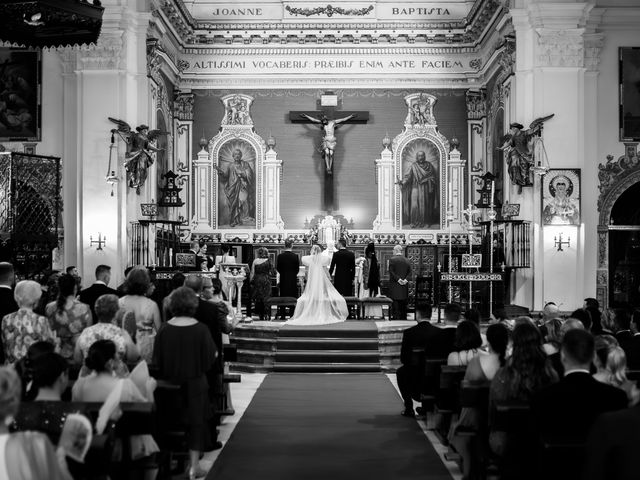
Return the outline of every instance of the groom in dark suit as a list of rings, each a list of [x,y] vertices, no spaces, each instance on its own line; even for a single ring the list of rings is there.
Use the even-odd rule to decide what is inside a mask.
[[[293,240],[287,239],[284,244],[286,250],[278,255],[276,262],[276,269],[279,274],[279,291],[280,297],[289,297],[298,298],[298,281],[297,277],[299,270],[300,263],[298,255],[292,252]],[[293,307],[280,307],[289,309],[288,315],[293,316]],[[281,316],[285,312],[279,312]]]
[[[81,291],[79,295],[79,301],[90,306],[94,321],[94,323],[98,321],[95,311],[95,304],[97,299],[101,296],[107,294],[112,294],[117,295],[117,290],[108,287],[111,277],[111,267],[107,265],[97,265],[95,272],[96,281],[89,287]]]
[[[354,253],[346,249],[346,240],[342,237],[338,242],[339,248],[340,249],[333,254],[330,266],[330,274],[333,275],[335,269],[334,285],[336,289],[343,297],[352,296],[353,294],[353,282],[355,274],[355,257]]]

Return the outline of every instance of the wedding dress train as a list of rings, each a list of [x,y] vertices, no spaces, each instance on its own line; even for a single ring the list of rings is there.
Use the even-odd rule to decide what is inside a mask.
[[[298,300],[293,317],[285,323],[289,325],[320,325],[344,322],[348,316],[348,308],[345,300],[335,288],[330,280],[326,269],[330,262],[329,257],[317,253],[312,255],[302,257],[302,262],[307,268],[307,281],[305,289],[302,295]]]

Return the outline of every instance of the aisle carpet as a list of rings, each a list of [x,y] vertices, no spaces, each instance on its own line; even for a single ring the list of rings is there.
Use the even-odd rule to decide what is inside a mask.
[[[208,480],[296,480],[301,479],[322,480],[389,480],[393,479],[450,480],[449,474],[415,420],[399,416],[403,404],[388,378],[382,374],[271,374],[265,379],[207,477]]]

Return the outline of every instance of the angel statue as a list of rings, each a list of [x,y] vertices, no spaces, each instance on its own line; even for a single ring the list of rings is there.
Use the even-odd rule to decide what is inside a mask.
[[[144,184],[147,177],[148,168],[155,162],[151,153],[163,151],[163,149],[156,148],[151,142],[155,142],[160,135],[166,135],[169,133],[155,129],[150,131],[148,126],[143,124],[137,127],[135,132],[131,130],[129,124],[121,120],[108,117],[109,120],[117,125],[117,129],[112,129],[111,134],[117,133],[124,140],[127,145],[127,151],[125,155],[125,169],[127,173],[127,183],[129,187],[136,189],[136,193],[140,195],[140,189]]]
[[[498,149],[503,150],[507,161],[508,171],[512,184],[519,186],[518,193],[522,193],[522,187],[534,185],[531,178],[531,168],[535,163],[534,155],[538,150],[536,146],[542,147],[542,143],[541,134],[544,123],[555,115],[553,114],[547,116],[538,118],[532,122],[527,130],[523,130],[523,125],[516,122],[510,124],[511,133],[504,135],[501,140],[502,145]]]

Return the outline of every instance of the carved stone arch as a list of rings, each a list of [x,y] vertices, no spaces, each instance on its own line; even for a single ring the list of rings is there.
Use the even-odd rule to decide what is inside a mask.
[[[598,200],[599,210],[599,220],[597,229],[598,233],[598,253],[596,277],[596,296],[602,307],[609,307],[609,238],[611,214],[616,203],[621,196],[626,191],[632,186],[640,182],[640,165],[636,165],[636,169],[620,172],[613,182],[609,183],[610,177],[601,174],[608,170],[601,165],[600,166],[601,193]],[[620,164],[625,157],[621,157],[617,164]],[[607,166],[611,165],[611,161]]]

